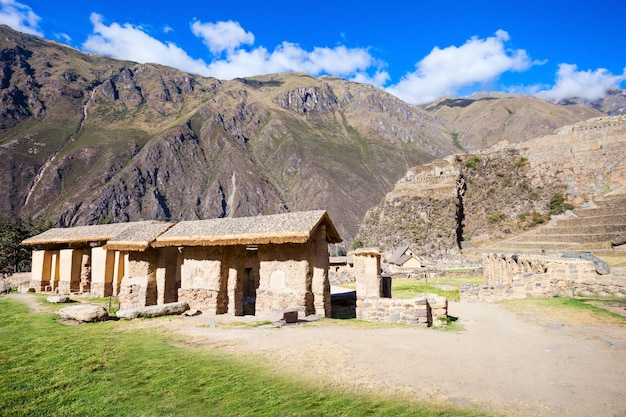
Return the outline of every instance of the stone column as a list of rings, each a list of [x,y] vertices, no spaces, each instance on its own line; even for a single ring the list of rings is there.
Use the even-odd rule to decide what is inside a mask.
[[[43,250],[33,250],[32,253],[31,281],[30,282],[29,287],[34,288],[38,292],[42,290],[45,286],[49,285],[50,277],[51,258],[49,251]]]
[[[357,298],[366,298],[379,297],[383,296],[382,289],[381,253],[376,249],[372,248],[361,248],[350,253],[353,257],[353,267],[356,285]]]
[[[65,249],[60,250],[59,261],[59,275],[58,292],[64,294],[68,294],[73,291],[79,290],[82,252],[80,249]]]
[[[91,251],[88,249],[82,251],[81,262],[80,277],[79,292],[84,293],[89,292],[91,288]]]
[[[106,297],[112,295],[113,291],[113,274],[115,257],[113,251],[108,251],[102,247],[94,247],[91,251],[91,296],[96,297]]]
[[[320,225],[314,233],[312,245],[312,253],[310,265],[312,270],[311,290],[313,294],[314,314],[322,315],[327,318],[331,317],[331,306],[330,285],[328,277],[329,259],[328,244],[326,241],[326,225]]]

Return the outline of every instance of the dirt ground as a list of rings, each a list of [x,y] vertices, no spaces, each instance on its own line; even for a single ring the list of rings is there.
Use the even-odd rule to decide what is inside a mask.
[[[168,317],[128,322],[123,325],[134,327],[156,326],[175,333],[176,344],[183,346],[205,346],[230,354],[255,358],[279,373],[287,373],[305,381],[317,381],[337,387],[386,395],[407,395],[413,398],[447,402],[512,416],[626,416],[626,327],[578,313],[548,312],[518,304],[511,308],[496,304],[450,303],[449,314],[458,318],[454,330],[441,330],[407,327],[387,327],[351,326],[342,321],[337,325],[327,322],[299,323],[280,327],[240,325],[222,316]],[[33,296],[26,294],[10,294],[15,297],[40,310]],[[260,319],[248,316],[235,319],[243,323]]]

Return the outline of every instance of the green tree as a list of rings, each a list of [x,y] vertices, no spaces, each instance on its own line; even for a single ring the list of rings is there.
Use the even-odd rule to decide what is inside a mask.
[[[0,219],[0,271],[18,272],[31,264],[31,248],[20,246],[20,242],[27,238],[42,232],[51,227],[50,222],[26,220],[19,218],[13,219]]]

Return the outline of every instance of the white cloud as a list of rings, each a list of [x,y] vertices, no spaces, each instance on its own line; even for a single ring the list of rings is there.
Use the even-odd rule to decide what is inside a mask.
[[[369,53],[364,49],[351,49],[344,46],[338,46],[333,48],[317,47],[310,51],[306,51],[294,43],[284,42],[271,52],[262,46],[248,51],[239,48],[228,54],[225,59],[213,61],[209,66],[210,72],[213,76],[222,79],[228,79],[270,73],[275,73],[288,71],[303,72],[313,75],[325,74],[350,78],[360,72],[364,72],[376,63]]]
[[[41,18],[33,12],[31,8],[14,0],[0,0],[0,24],[4,24],[16,30],[21,32],[43,37],[43,32],[38,27],[38,23]]]
[[[572,64],[560,64],[555,85],[551,89],[540,91],[537,95],[542,98],[556,100],[572,97],[579,97],[589,99],[596,99],[602,97],[608,88],[619,88],[621,83],[626,81],[626,67],[622,75],[614,75],[604,68],[600,68],[595,70],[578,71],[577,66]]]
[[[120,59],[144,63],[157,63],[177,68],[187,72],[209,76],[207,65],[203,60],[191,58],[184,50],[172,43],[164,43],[152,37],[146,33],[141,28],[127,23],[123,25],[113,23],[109,26],[104,24],[100,15],[93,13],[90,18],[94,27],[93,32],[82,45],[84,50]]]
[[[102,16],[94,13],[90,16],[94,27],[93,32],[83,44],[84,50],[121,59],[144,63],[150,62],[171,66],[187,72],[224,79],[290,71],[304,72],[315,76],[325,74],[374,83],[381,86],[388,80],[388,74],[380,69],[380,64],[364,48],[348,48],[344,46],[329,47],[317,47],[308,52],[295,43],[284,42],[271,51],[261,46],[242,50],[241,45],[251,43],[254,39],[253,33],[245,32],[236,22],[219,22],[213,26],[197,22],[192,23],[192,31],[201,38],[214,53],[226,52],[224,57],[218,57],[208,63],[200,59],[194,59],[179,47],[171,43],[165,43],[147,34],[142,27],[126,23],[122,25],[115,23],[104,25]],[[376,71],[371,77],[369,71]]]
[[[251,32],[247,32],[242,28],[238,22],[228,21],[226,22],[222,21],[215,23],[203,23],[199,21],[194,21],[191,26],[193,34],[201,38],[205,44],[214,55],[218,55],[225,51],[231,53],[243,44],[250,45],[254,44],[254,36]]]
[[[503,73],[509,71],[523,71],[533,65],[525,50],[510,50],[505,47],[505,43],[510,39],[507,32],[500,30],[494,36],[486,39],[480,39],[473,37],[460,47],[450,46],[443,49],[436,47],[424,58],[416,64],[416,71],[405,75],[396,85],[390,86],[387,91],[408,102],[416,104],[423,104],[434,100],[441,96],[457,94],[460,89],[479,83],[484,83],[495,80]]]

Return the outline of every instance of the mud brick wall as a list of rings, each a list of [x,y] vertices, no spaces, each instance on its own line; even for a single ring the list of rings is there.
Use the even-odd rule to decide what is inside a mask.
[[[375,322],[383,322],[416,325],[427,327],[439,327],[447,324],[447,308],[448,304],[446,298],[432,294],[424,294],[412,299],[399,299],[374,297],[357,299],[357,319]]]

